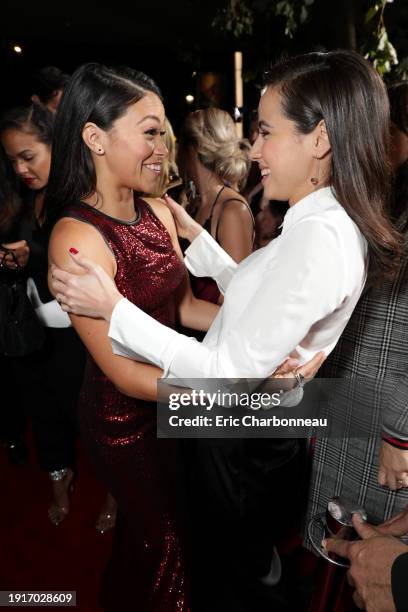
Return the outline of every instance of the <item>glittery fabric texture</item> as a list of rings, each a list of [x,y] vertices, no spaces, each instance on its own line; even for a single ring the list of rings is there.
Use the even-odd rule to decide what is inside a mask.
[[[177,480],[177,448],[175,440],[158,440],[156,436],[156,404],[127,397],[120,393],[89,356],[81,397],[79,411],[82,436],[98,476],[119,504],[112,554],[102,584],[101,603],[104,609],[113,611],[168,612],[188,612],[188,601],[183,540],[178,506],[180,502]],[[135,222],[127,223],[116,220],[81,202],[76,203],[64,211],[64,216],[73,217],[93,225],[102,235],[115,256],[117,264],[116,284],[123,295],[163,324],[175,327],[175,291],[182,281],[185,269],[174,250],[168,232],[145,201],[136,198],[135,205],[137,217]]]

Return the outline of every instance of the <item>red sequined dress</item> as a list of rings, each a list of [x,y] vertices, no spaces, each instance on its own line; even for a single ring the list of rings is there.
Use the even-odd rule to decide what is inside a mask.
[[[179,509],[180,500],[177,487],[177,448],[175,440],[156,439],[156,405],[120,394],[89,355],[79,409],[82,436],[99,477],[119,504],[112,554],[103,580],[101,602],[104,609],[119,612],[129,611],[152,612],[188,612],[184,549],[181,535]],[[181,282],[186,269],[174,250],[168,232],[147,203],[141,199],[135,199],[136,218],[134,222],[119,221],[82,202],[77,202],[64,210],[62,217],[72,217],[94,226],[101,234],[114,255],[117,263],[116,285],[123,295],[163,324],[175,327],[175,291]]]

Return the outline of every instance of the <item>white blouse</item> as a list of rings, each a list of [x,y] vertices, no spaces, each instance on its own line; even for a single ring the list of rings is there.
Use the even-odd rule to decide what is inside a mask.
[[[159,323],[126,299],[119,301],[112,314],[109,333],[115,353],[135,359],[152,362],[164,370],[164,375],[179,378],[267,378],[288,355],[297,356],[303,364],[320,350],[328,354],[334,348],[360,296],[366,279],[367,259],[366,242],[359,230],[336,199],[330,187],[326,187],[312,193],[291,207],[285,215],[281,235],[265,247],[253,253],[238,265],[231,258],[206,231],[201,232],[186,251],[185,264],[195,276],[213,276],[224,296],[224,302],[202,343],[181,334]]]

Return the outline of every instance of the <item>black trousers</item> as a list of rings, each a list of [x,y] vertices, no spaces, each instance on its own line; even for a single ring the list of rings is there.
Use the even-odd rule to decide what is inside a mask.
[[[77,403],[82,382],[85,362],[85,349],[73,328],[45,328],[46,340],[41,350],[24,357],[13,360],[13,373],[19,389],[25,413],[32,418],[34,439],[40,466],[45,472],[75,466],[75,442],[77,427]]]
[[[193,599],[192,612],[259,612],[288,610],[288,603],[282,586],[264,587],[259,579],[269,573],[274,545],[293,522],[297,513],[301,474],[301,454],[297,440],[259,439],[203,439],[186,442],[186,464],[188,468],[188,485],[191,500],[190,509],[193,543]]]
[[[0,440],[9,442],[18,440],[23,435],[26,428],[26,417],[19,387],[18,381],[16,380],[13,365],[13,358],[0,354],[0,379],[1,383],[0,402]]]

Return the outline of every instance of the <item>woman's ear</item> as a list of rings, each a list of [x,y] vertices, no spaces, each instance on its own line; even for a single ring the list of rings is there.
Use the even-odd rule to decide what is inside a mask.
[[[322,159],[331,152],[331,147],[329,139],[327,132],[325,121],[321,120],[314,130],[314,157],[318,159]]]
[[[102,155],[105,153],[103,143],[102,145],[103,135],[103,131],[95,124],[90,122],[86,123],[82,131],[82,137],[85,143],[91,151],[97,155]]]

